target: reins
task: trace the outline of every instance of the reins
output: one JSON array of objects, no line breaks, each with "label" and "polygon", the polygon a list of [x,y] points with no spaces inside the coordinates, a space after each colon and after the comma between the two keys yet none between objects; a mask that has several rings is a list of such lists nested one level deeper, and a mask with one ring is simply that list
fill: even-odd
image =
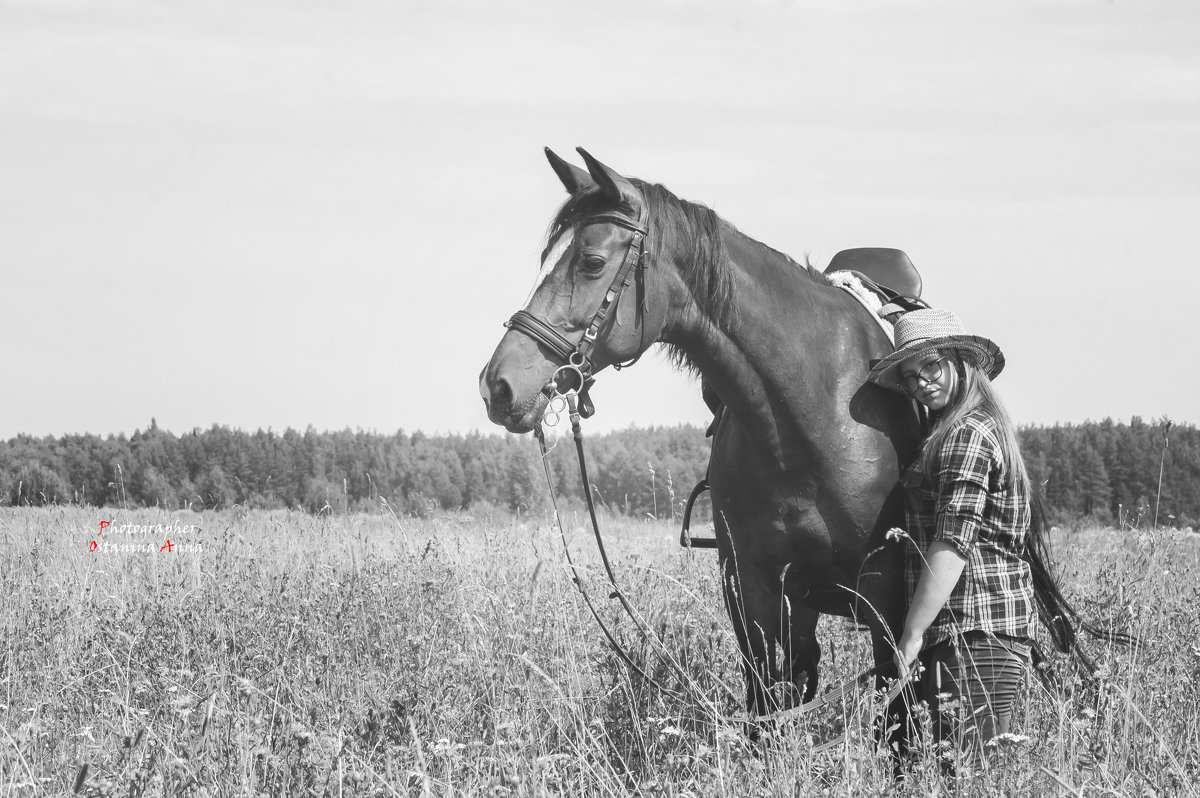
[{"label": "reins", "polygon": [[[577,392],[573,389],[557,395],[567,404],[585,498],[596,543],[607,579],[612,589],[609,598],[616,598],[645,641],[655,648],[661,660],[674,670],[684,684],[689,682],[687,674],[668,656],[657,650],[662,644],[646,627],[619,586],[609,560],[596,514],[590,480],[588,476],[584,451]],[[570,552],[549,467],[549,452],[541,423],[534,427],[534,435],[539,445],[542,464],[564,552],[572,572],[572,579],[594,619],[600,627],[609,645],[623,662],[649,683],[668,694],[678,696],[677,692],[662,685],[636,664],[627,650],[621,645],[600,616]]]}]

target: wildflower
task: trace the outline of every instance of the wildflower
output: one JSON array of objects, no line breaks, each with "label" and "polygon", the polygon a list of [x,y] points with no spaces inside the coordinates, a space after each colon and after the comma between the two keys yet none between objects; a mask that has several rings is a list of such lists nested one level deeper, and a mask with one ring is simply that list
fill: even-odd
[{"label": "wildflower", "polygon": [[716,739],[718,743],[723,742],[728,743],[741,742],[742,736],[738,730],[731,726],[724,726],[717,730]]},{"label": "wildflower", "polygon": [[893,528],[889,529],[885,536],[888,541],[898,542],[902,542],[903,540],[910,539],[908,534],[904,530],[894,526]]},{"label": "wildflower", "polygon": [[431,751],[435,755],[451,756],[460,752],[466,748],[465,744],[452,742],[449,738],[439,738],[433,745]]},{"label": "wildflower", "polygon": [[988,744],[990,746],[1003,745],[1001,744],[1018,745],[1023,744],[1029,741],[1030,737],[1025,735],[1010,733],[1006,732],[998,735],[991,740]]}]

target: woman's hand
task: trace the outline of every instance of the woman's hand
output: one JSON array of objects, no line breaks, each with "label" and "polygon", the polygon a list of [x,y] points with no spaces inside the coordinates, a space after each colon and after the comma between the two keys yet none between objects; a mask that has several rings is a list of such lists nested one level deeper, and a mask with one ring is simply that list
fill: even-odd
[{"label": "woman's hand", "polygon": [[908,678],[911,672],[913,664],[917,659],[922,646],[923,634],[914,634],[906,629],[898,644],[895,656],[895,661],[897,666],[898,678]]}]

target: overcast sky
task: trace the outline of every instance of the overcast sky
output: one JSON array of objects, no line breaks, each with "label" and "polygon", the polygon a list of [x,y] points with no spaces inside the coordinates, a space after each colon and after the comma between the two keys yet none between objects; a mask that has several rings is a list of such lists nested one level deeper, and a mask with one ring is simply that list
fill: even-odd
[{"label": "overcast sky", "polygon": [[[564,194],[541,152],[546,144],[572,159],[578,144],[623,173],[664,184],[681,197],[705,203],[753,237],[822,266],[841,248],[870,245],[904,248],[925,276],[927,298],[1002,345],[1010,364],[998,383],[1019,423],[1159,416],[1200,423],[1197,230],[1200,213],[1200,3],[1145,0],[1042,2],[632,2],[588,3],[336,2],[76,2],[0,0],[0,342],[4,357],[0,435],[129,432],[150,422],[178,432],[219,423],[237,427],[454,431],[491,430],[476,388],[478,374],[532,283],[545,227]],[[707,420],[697,387],[658,356],[599,379],[592,430]]]}]

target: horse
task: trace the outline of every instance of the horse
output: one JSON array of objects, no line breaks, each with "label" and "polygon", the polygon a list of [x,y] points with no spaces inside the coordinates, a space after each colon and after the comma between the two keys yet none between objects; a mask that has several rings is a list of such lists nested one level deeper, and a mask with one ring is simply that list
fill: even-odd
[{"label": "horse", "polygon": [[580,148],[586,172],[546,149],[547,159],[570,196],[553,217],[536,282],[524,309],[515,314],[480,376],[480,391],[490,420],[516,434],[532,431],[557,388],[585,393],[593,375],[610,366],[628,365],[655,343],[663,343],[678,366],[700,375],[706,395],[723,406],[712,434],[709,481],[724,599],[743,658],[747,710],[761,716],[815,697],[821,652],[815,631],[820,613],[848,617],[869,628],[877,680],[896,675],[892,657],[905,612],[902,546],[885,542],[889,529],[903,525],[902,469],[917,456],[922,426],[911,404],[899,394],[865,382],[869,362],[893,351],[887,335],[860,303],[823,274],[746,235],[705,206],[680,199],[662,185],[622,176]]}]

